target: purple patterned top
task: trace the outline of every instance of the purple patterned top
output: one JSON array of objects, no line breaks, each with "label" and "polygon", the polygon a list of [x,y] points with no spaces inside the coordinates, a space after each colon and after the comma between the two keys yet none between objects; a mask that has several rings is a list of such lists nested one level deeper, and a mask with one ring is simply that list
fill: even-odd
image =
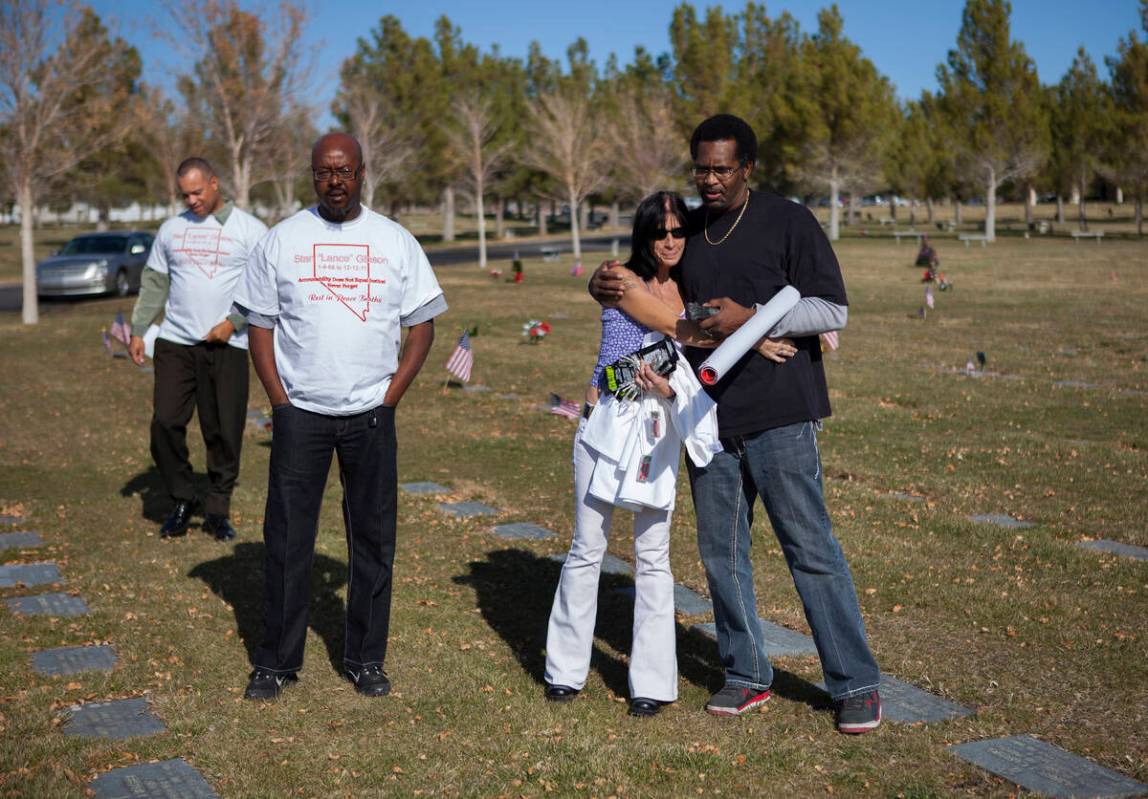
[{"label": "purple patterned top", "polygon": [[651,331],[616,308],[604,308],[601,315],[602,330],[598,360],[592,376],[591,385],[598,385],[605,367],[613,363],[620,358],[641,348],[645,335]]}]

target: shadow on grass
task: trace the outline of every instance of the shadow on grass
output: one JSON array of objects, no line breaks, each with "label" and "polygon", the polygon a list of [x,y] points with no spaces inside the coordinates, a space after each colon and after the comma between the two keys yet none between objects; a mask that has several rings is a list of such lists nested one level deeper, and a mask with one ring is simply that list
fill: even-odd
[{"label": "shadow on grass", "polygon": [[[187,575],[202,580],[216,595],[233,607],[237,631],[250,660],[262,638],[264,545],[260,542],[243,542],[236,545],[231,554],[198,564]],[[333,668],[339,675],[343,672],[345,603],[338,593],[347,581],[346,564],[316,552],[311,571],[308,625],[322,640]]]},{"label": "shadow on grass", "polygon": [[[524,670],[540,685],[544,684],[546,630],[554,594],[561,570],[561,563],[521,549],[504,549],[488,552],[485,560],[470,562],[468,574],[456,576],[453,582],[470,586],[475,590],[479,609],[487,623],[509,646]],[[633,598],[617,589],[633,588],[632,578],[602,573],[600,580],[598,608],[595,637],[614,651],[628,653],[632,645]],[[715,641],[680,624],[677,628],[677,654],[681,678],[715,692],[725,680],[718,661]],[[775,677],[772,689],[777,695],[816,707],[824,706],[826,698],[815,686],[793,674],[775,667]],[[606,686],[617,695],[628,696],[627,665],[596,645],[591,656],[591,669],[597,670]]]},{"label": "shadow on grass", "polygon": [[[121,497],[131,497],[138,494],[142,502],[142,516],[146,519],[158,523],[165,521],[173,507],[174,503],[156,467],[152,465],[147,471],[137,474],[121,487],[120,492]],[[207,495],[210,488],[210,482],[206,473],[195,472],[193,476],[196,496],[201,498]],[[202,505],[195,510],[194,515],[202,515]]]}]

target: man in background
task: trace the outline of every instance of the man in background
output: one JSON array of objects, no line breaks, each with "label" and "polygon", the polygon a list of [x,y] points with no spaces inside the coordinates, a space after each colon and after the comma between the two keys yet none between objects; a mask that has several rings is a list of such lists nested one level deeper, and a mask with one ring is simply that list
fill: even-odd
[{"label": "man in background", "polygon": [[161,225],[141,278],[140,292],[133,314],[129,354],[135,363],[142,366],[145,356],[144,333],[162,310],[164,316],[155,345],[154,411],[151,426],[151,454],[174,505],[159,531],[163,538],[185,535],[193,512],[199,508],[186,441],[187,426],[196,408],[205,444],[210,489],[203,501],[203,528],[221,542],[237,536],[229,518],[230,498],[238,477],[248,394],[247,338],[245,318],[231,311],[233,296],[254,244],[268,231],[264,224],[222,197],[214,168],[204,158],[186,158],[176,170],[179,190],[187,210]]}]

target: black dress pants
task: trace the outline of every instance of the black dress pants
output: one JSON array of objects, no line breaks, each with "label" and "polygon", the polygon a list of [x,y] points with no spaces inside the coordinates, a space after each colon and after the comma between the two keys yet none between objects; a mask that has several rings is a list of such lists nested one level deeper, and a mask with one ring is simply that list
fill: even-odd
[{"label": "black dress pants", "polygon": [[186,437],[187,426],[196,408],[206,448],[206,457],[210,488],[204,503],[204,513],[228,516],[231,493],[238,477],[242,442],[248,401],[249,376],[247,351],[225,344],[184,345],[161,339],[155,344],[154,363],[155,370],[154,411],[151,427],[151,453],[171,498],[191,502],[195,497],[192,468],[189,461]]},{"label": "black dress pants", "polygon": [[252,659],[255,666],[281,673],[298,671],[302,667],[308,615],[310,578],[321,504],[333,454],[337,454],[343,494],[343,514],[348,550],[348,583],[345,628],[344,664],[355,668],[384,663],[387,648],[397,516],[397,451],[393,407],[382,406],[351,416],[326,416],[287,405],[273,409],[273,434],[264,527],[265,555],[264,636]]}]

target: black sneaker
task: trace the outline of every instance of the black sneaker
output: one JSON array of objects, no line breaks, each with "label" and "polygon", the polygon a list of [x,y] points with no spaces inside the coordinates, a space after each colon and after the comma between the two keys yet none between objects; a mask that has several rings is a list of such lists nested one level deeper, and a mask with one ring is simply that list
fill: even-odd
[{"label": "black sneaker", "polygon": [[177,537],[184,535],[187,531],[191,516],[197,505],[196,500],[177,500],[170,514],[163,523],[159,532],[161,538]]},{"label": "black sneaker", "polygon": [[381,665],[374,664],[363,667],[346,667],[344,674],[354,685],[356,691],[362,695],[376,697],[383,696],[389,693],[391,689],[391,684]]},{"label": "black sneaker", "polygon": [[571,701],[580,693],[578,689],[569,686],[554,684],[546,684],[545,697],[548,701],[562,703]]},{"label": "black sneaker", "polygon": [[660,712],[662,703],[652,699],[637,697],[630,700],[628,712],[629,716],[644,717],[651,717],[655,716]]},{"label": "black sneaker", "polygon": [[770,697],[770,689],[754,689],[739,685],[728,684],[711,696],[705,707],[705,711],[711,715],[724,716],[739,716],[763,705]]},{"label": "black sneaker", "polygon": [[203,530],[214,536],[217,541],[229,541],[234,539],[238,536],[227,516],[216,514],[206,514],[202,526]]},{"label": "black sneaker", "polygon": [[298,681],[295,673],[277,673],[267,669],[258,667],[251,673],[249,681],[244,693],[244,698],[250,700],[259,700],[266,701],[277,699],[287,684]]},{"label": "black sneaker", "polygon": [[881,722],[881,708],[878,690],[868,692],[849,697],[836,703],[836,725],[839,732],[849,734],[859,734],[868,732],[878,727]]}]

